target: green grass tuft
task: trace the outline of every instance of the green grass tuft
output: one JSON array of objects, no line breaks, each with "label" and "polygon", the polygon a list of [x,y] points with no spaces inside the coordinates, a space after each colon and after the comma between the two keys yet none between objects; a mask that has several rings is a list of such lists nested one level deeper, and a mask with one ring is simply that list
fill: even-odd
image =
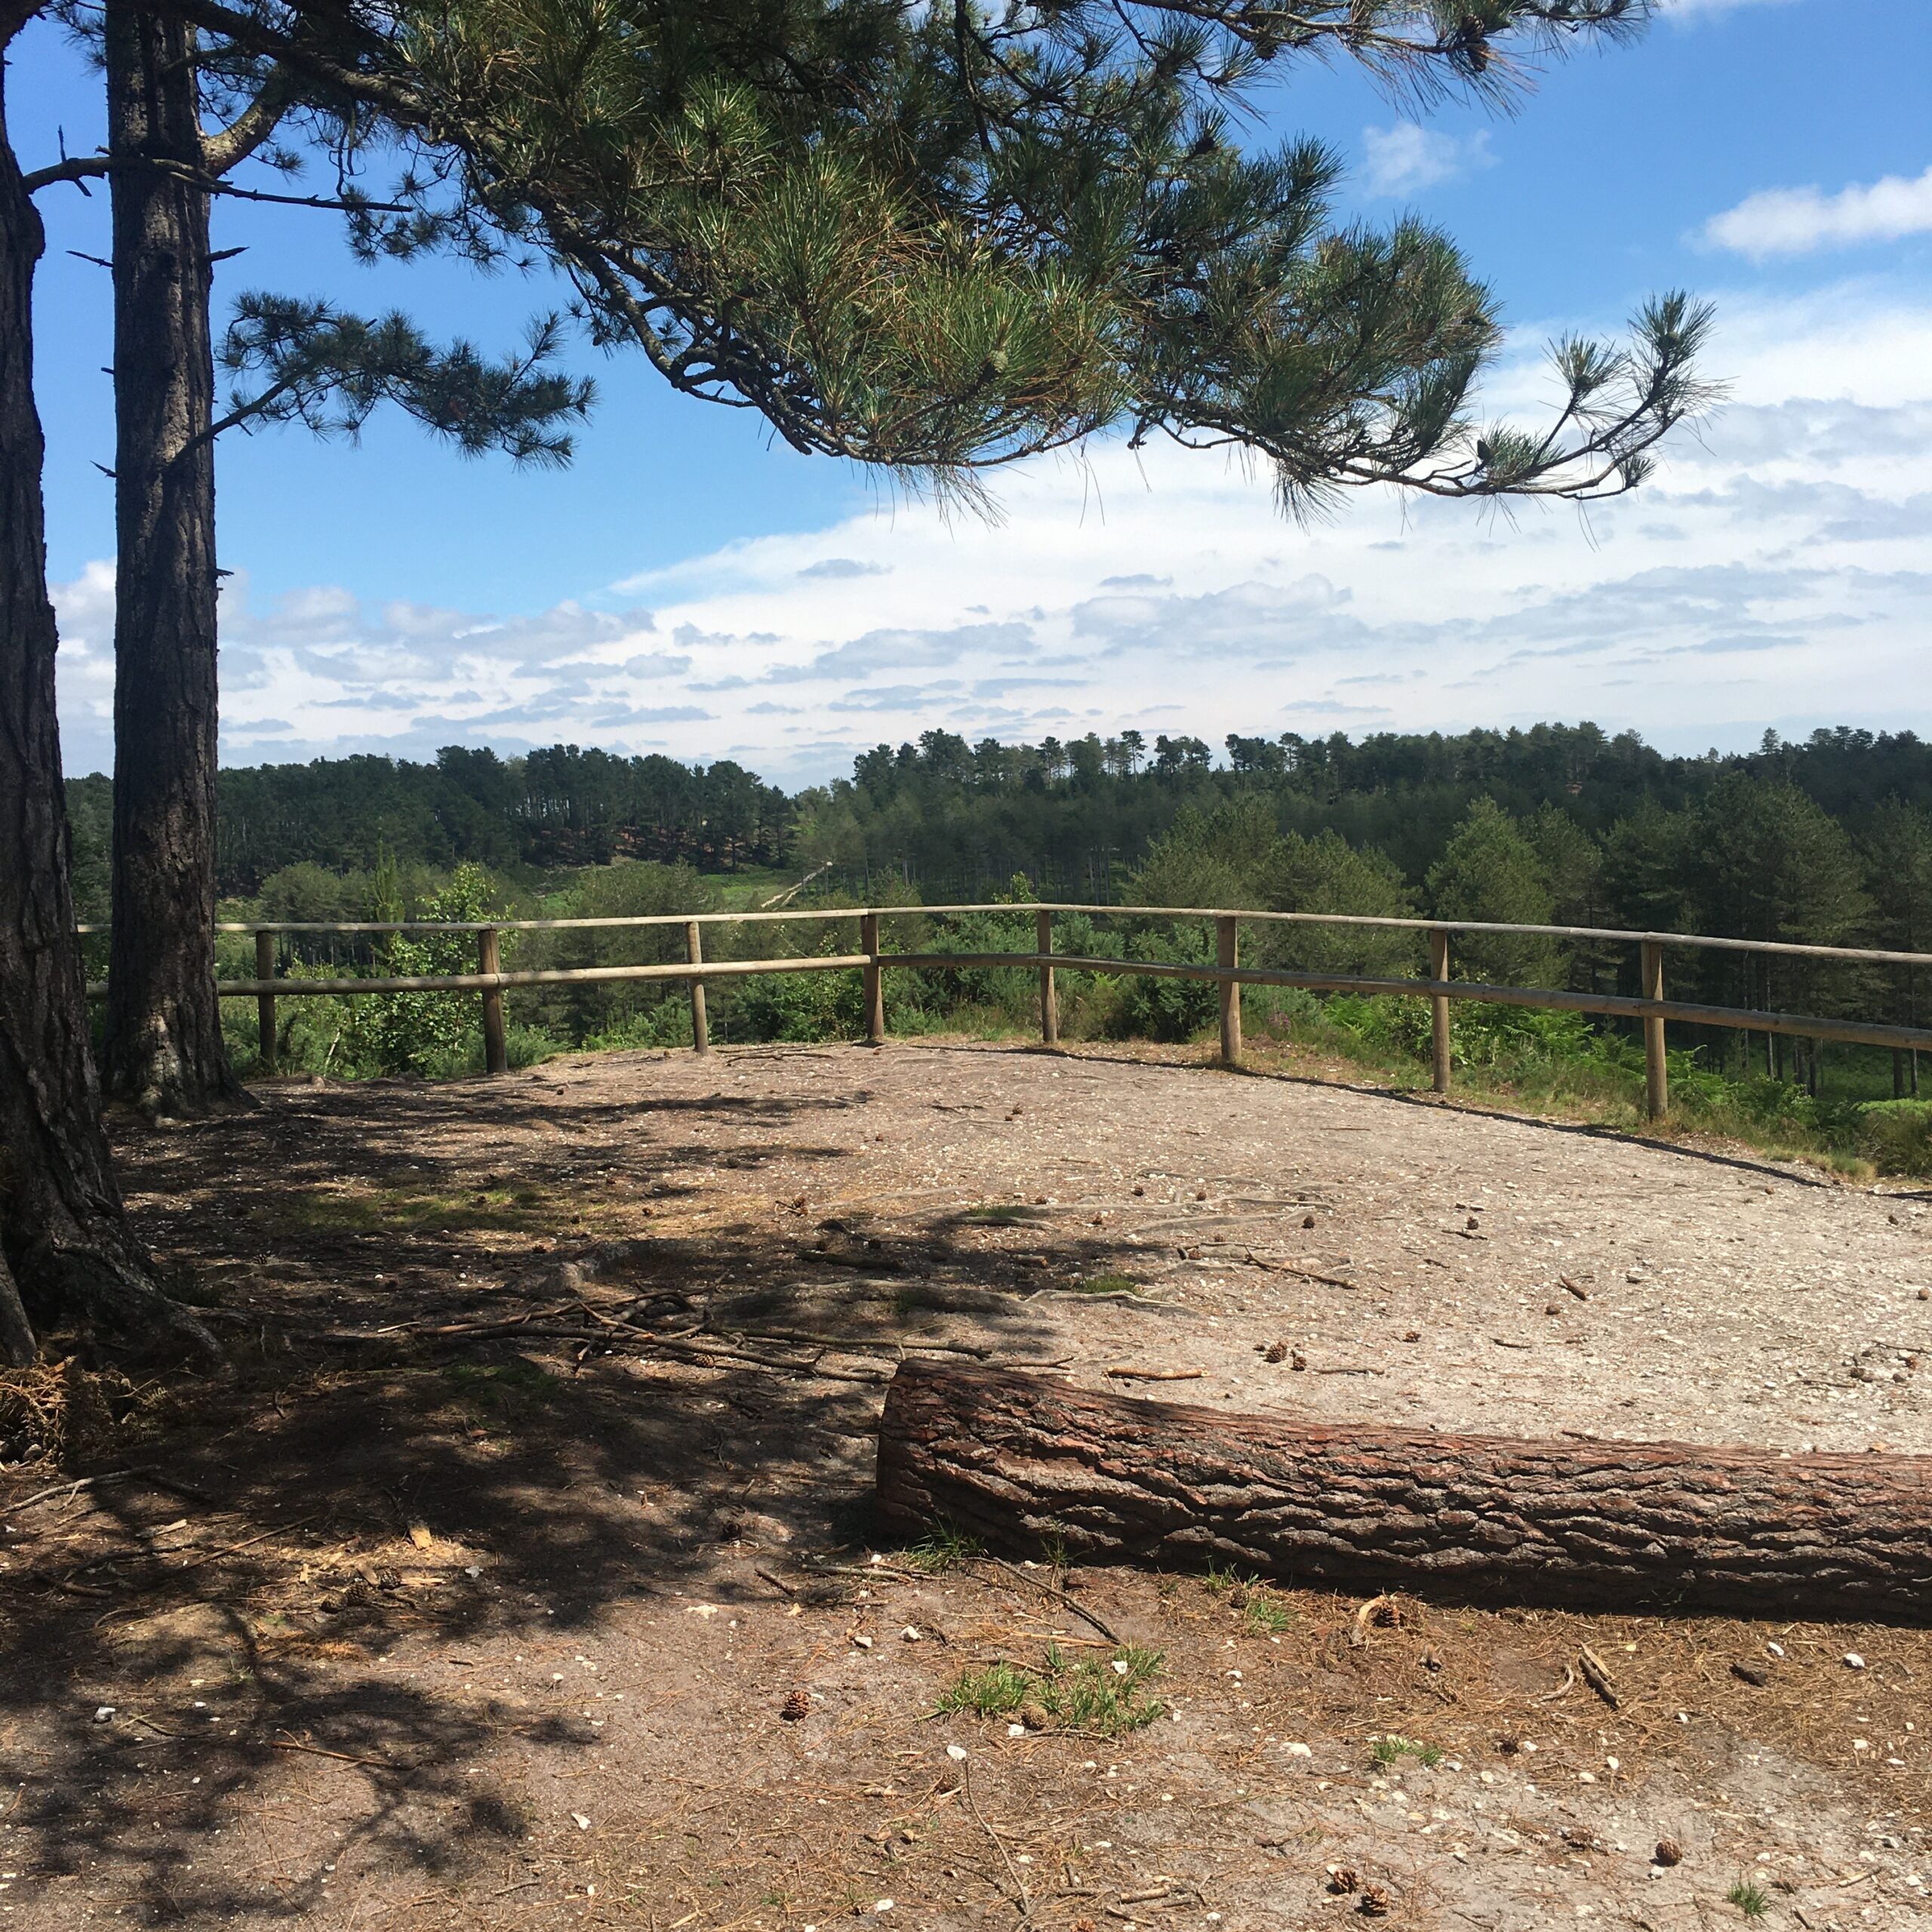
[{"label": "green grass tuft", "polygon": [[1132,1278],[1118,1272],[1107,1272],[1075,1279],[1069,1284],[1075,1291],[1095,1294],[1140,1294],[1143,1285]]},{"label": "green grass tuft", "polygon": [[1254,1634],[1266,1635],[1279,1635],[1288,1629],[1296,1620],[1295,1614],[1266,1589],[1252,1589],[1242,1614],[1249,1629]]},{"label": "green grass tuft", "polygon": [[939,1574],[983,1553],[980,1541],[962,1532],[948,1522],[936,1523],[926,1534],[900,1553],[907,1567],[928,1574]]},{"label": "green grass tuft", "polygon": [[1737,1906],[1747,1919],[1756,1919],[1765,1915],[1769,1909],[1770,1899],[1765,1890],[1754,1882],[1740,1880],[1732,1885],[1726,1894],[1727,1902]]},{"label": "green grass tuft", "polygon": [[981,1669],[967,1669],[940,1695],[935,1714],[968,1712],[983,1717],[1008,1716],[1022,1712],[1036,1728],[1044,1721],[1060,1730],[1114,1737],[1150,1724],[1161,1714],[1161,1705],[1144,1694],[1144,1687],[1162,1668],[1163,1654],[1135,1645],[1122,1646],[1107,1658],[1070,1661],[1057,1645],[1049,1644],[1038,1667],[1002,1659]]},{"label": "green grass tuft", "polygon": [[966,1669],[940,1695],[935,1709],[942,1715],[967,1712],[982,1717],[997,1717],[1015,1711],[1027,1701],[1035,1680],[1025,1667],[1001,1659],[981,1669]]},{"label": "green grass tuft", "polygon": [[1376,1762],[1384,1766],[1393,1765],[1405,1757],[1413,1757],[1426,1767],[1432,1767],[1443,1761],[1444,1753],[1439,1746],[1391,1733],[1373,1740],[1371,1751]]}]

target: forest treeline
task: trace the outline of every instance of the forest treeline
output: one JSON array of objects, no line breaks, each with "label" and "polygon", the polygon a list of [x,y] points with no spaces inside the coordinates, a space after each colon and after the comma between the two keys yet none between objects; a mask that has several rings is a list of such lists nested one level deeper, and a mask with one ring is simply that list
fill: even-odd
[{"label": "forest treeline", "polygon": [[[1487,799],[1532,849],[1538,882],[1521,881],[1520,905],[1563,924],[1666,928],[1826,943],[1856,937],[1912,950],[1932,943],[1924,877],[1932,793],[1932,746],[1912,735],[1836,729],[1789,743],[1769,734],[1754,752],[1676,758],[1587,723],[1454,734],[1226,738],[1220,757],[1201,739],[1137,734],[1013,746],[935,731],[860,755],[851,777],[790,795],[729,759],[706,765],[561,745],[504,758],[488,749],[448,748],[428,764],[370,755],[223,771],[219,781],[220,890],[225,898],[260,900],[268,917],[354,918],[362,908],[317,875],[368,876],[386,854],[409,877],[475,863],[535,887],[542,872],[643,858],[723,875],[749,866],[820,869],[821,891],[878,897],[891,881],[928,900],[993,897],[1016,872],[1052,895],[1111,903],[1177,827],[1196,851],[1219,855],[1195,882],[1194,903],[1279,901],[1297,888],[1264,872],[1256,829],[1361,855],[1326,891],[1377,900],[1327,909],[1454,911],[1437,867],[1474,805]],[[98,775],[71,783],[82,917],[104,917],[111,791]],[[1217,834],[1186,829],[1219,814]],[[1223,823],[1238,803],[1261,809]]]}]

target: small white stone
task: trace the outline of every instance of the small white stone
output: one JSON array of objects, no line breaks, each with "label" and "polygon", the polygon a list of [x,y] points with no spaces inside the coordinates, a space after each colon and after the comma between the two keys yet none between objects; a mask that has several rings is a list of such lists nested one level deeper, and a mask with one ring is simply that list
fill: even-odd
[{"label": "small white stone", "polygon": [[1124,1675],[1128,1672],[1128,1665],[1125,1660],[1115,1660],[1112,1661],[1112,1668],[1115,1674]]},{"label": "small white stone", "polygon": [[1026,1735],[1026,1726],[1018,1722],[1011,1722],[1008,1727],[1008,1735],[1011,1737],[1023,1737]]},{"label": "small white stone", "polygon": [[922,1632],[915,1626],[909,1625],[903,1628],[900,1634],[903,1640],[909,1642],[918,1642],[923,1641]]},{"label": "small white stone", "polygon": [[881,1915],[893,1911],[895,1902],[892,1899],[888,1897],[878,1900],[872,1908],[875,1915]]},{"label": "small white stone", "polygon": [[573,1821],[580,1830],[587,1830],[590,1828],[591,1820],[586,1815],[572,1812],[571,1815]]},{"label": "small white stone", "polygon": [[1842,1660],[1846,1666],[1854,1670],[1861,1670],[1866,1668],[1866,1662],[1861,1654],[1854,1652],[1845,1654]]},{"label": "small white stone", "polygon": [[109,1705],[103,1705],[97,1708],[94,1714],[94,1721],[97,1723],[107,1723],[116,1715],[116,1707]]},{"label": "small white stone", "polygon": [[1306,1758],[1312,1757],[1312,1747],[1304,1743],[1295,1742],[1287,1744],[1286,1749],[1290,1756]]},{"label": "small white stone", "polygon": [[946,1747],[947,1756],[955,1761],[964,1761],[968,1756],[966,1749],[956,1743],[951,1743]]},{"label": "small white stone", "polygon": [[873,1647],[873,1640],[868,1635],[857,1633],[851,1639],[856,1647],[863,1650],[869,1650]]}]

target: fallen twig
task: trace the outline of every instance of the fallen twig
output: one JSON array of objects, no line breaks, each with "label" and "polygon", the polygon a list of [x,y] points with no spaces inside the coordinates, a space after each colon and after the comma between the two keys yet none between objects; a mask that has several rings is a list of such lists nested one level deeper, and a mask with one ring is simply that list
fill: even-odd
[{"label": "fallen twig", "polygon": [[989,1358],[993,1351],[984,1346],[931,1340],[846,1337],[799,1331],[741,1329],[707,1324],[708,1332],[728,1338],[792,1343],[846,1352],[884,1351],[902,1354],[908,1350],[918,1349],[965,1355],[983,1360]]},{"label": "fallen twig", "polygon": [[272,1748],[315,1755],[385,1772],[394,1772],[404,1767],[386,1761],[374,1760],[285,1737],[269,1740]]},{"label": "fallen twig", "polygon": [[1140,1367],[1129,1365],[1116,1365],[1106,1367],[1103,1373],[1110,1379],[1168,1382],[1204,1378],[1204,1371],[1198,1369],[1162,1370]]},{"label": "fallen twig", "polygon": [[1266,1260],[1254,1255],[1251,1250],[1245,1258],[1253,1265],[1266,1270],[1286,1272],[1324,1284],[1334,1286],[1348,1291],[1358,1291],[1358,1285],[1356,1282],[1290,1263]]},{"label": "fallen twig", "polygon": [[1567,1275],[1558,1275],[1559,1284],[1580,1300],[1586,1301],[1590,1299],[1589,1291]]},{"label": "fallen twig", "polygon": [[1033,1921],[1030,1900],[1025,1886],[1001,1838],[980,1813],[971,1789],[971,1759],[961,1762],[962,1785],[966,1802],[974,1817],[993,1844],[1004,1864],[1017,1897],[1015,1901],[1023,1925],[1031,1926]]},{"label": "fallen twig", "polygon": [[1063,1604],[1118,1647],[1123,1641],[1101,1618],[1064,1591],[1042,1581],[998,1557],[988,1556],[986,1560],[1023,1583]]},{"label": "fallen twig", "polygon": [[[318,1755],[391,1774],[404,1767],[387,1761],[375,1760],[285,1737],[267,1740],[272,1748]],[[237,1749],[235,1741],[214,1736],[203,1736],[171,1729],[140,1713],[128,1713],[128,1720],[167,1738],[226,1749]]]},{"label": "fallen twig", "polygon": [[1566,1664],[1564,1669],[1564,1681],[1556,1690],[1539,1697],[1532,1701],[1540,1704],[1557,1700],[1566,1694],[1575,1684],[1577,1679],[1576,1670]]},{"label": "fallen twig", "polygon": [[122,1469],[78,1478],[45,1488],[18,1503],[5,1506],[9,1513],[20,1513],[55,1497],[71,1497],[95,1484],[133,1473],[128,1469]]},{"label": "fallen twig", "polygon": [[1620,1709],[1621,1700],[1609,1669],[1599,1657],[1586,1644],[1581,1647],[1579,1660],[1583,1677],[1598,1696],[1613,1709]]},{"label": "fallen twig", "polygon": [[318,1511],[288,1523],[274,1525],[241,1541],[202,1554],[168,1571],[167,1574],[177,1575],[221,1557],[252,1546],[271,1537],[297,1529],[314,1521],[323,1512]]}]

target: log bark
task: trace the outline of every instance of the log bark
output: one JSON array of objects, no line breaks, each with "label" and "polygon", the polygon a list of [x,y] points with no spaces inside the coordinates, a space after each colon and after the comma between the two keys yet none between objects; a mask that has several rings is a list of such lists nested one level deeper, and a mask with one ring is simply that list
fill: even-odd
[{"label": "log bark", "polygon": [[244,1097],[229,1066],[214,988],[215,787],[217,759],[217,620],[209,195],[180,174],[204,168],[193,30],[169,14],[125,0],[108,0],[103,23],[111,153],[160,165],[117,167],[112,176],[117,542],[112,932],[103,1075],[107,1091],[152,1116],[196,1113]]},{"label": "log bark", "polygon": [[[36,1345],[29,1315],[43,1324],[103,1331],[140,1355],[211,1356],[218,1352],[205,1327],[162,1294],[125,1220],[101,1121],[88,1027],[82,961],[70,894],[69,848],[55,703],[56,620],[46,589],[42,432],[32,389],[31,296],[45,236],[6,134],[4,91],[8,70],[0,63],[0,1356],[15,1364],[32,1360]],[[24,14],[0,7],[0,39],[11,40]]]},{"label": "log bark", "polygon": [[1932,1459],[1886,1454],[1794,1454],[1666,1442],[1542,1441],[1300,1423],[1285,1416],[1244,1416],[1076,1389],[1056,1378],[910,1360],[897,1371],[881,1425],[877,1482],[880,1511],[895,1525],[944,1521],[992,1544],[1029,1550],[1057,1537],[1076,1558],[1186,1568],[1233,1564],[1289,1582],[1370,1591],[1399,1588],[1469,1601],[1712,1610],[1734,1614],[1878,1617],[1918,1623],[1932,1614]]}]

